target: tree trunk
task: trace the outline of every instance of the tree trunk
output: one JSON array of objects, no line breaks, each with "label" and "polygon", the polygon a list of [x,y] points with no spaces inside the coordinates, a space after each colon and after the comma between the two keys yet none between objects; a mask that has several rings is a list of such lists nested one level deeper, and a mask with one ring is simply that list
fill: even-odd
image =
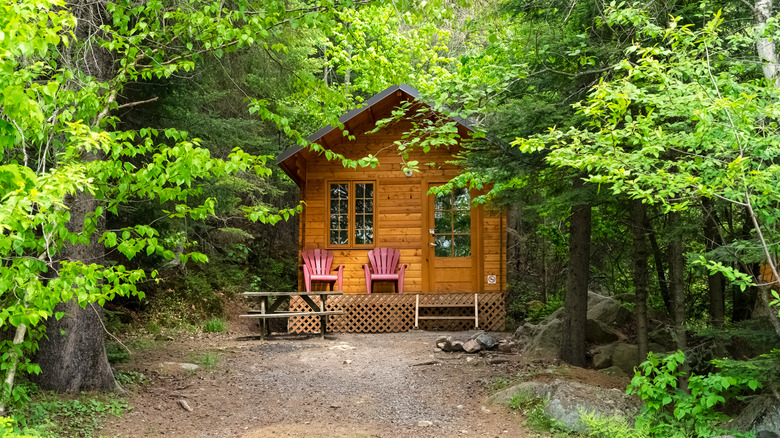
[{"label": "tree trunk", "polygon": [[[569,264],[565,302],[564,324],[559,352],[559,358],[566,363],[582,367],[586,366],[585,345],[585,328],[586,324],[590,257],[591,207],[588,203],[573,205],[571,211],[569,246]],[[574,181],[573,190],[582,191],[583,179],[577,176]]]},{"label": "tree trunk", "polygon": [[[102,308],[96,304],[81,308],[75,300],[58,304],[54,311],[67,314],[58,321],[52,317],[46,323],[46,336],[39,341],[39,350],[36,359],[43,372],[33,378],[40,387],[61,392],[77,393],[83,390],[114,390],[117,386],[107,358],[104,342],[104,327],[102,321]],[[76,66],[86,74],[106,82],[115,74],[114,57],[109,50],[102,48],[95,38],[105,32],[98,26],[111,21],[105,7],[107,2],[78,0],[68,4],[77,19],[76,36],[83,45],[83,52],[67,53],[63,60]],[[79,261],[85,264],[103,264],[104,246],[97,241],[104,228],[104,217],[97,219],[96,231],[91,237],[89,245],[67,244],[62,252],[63,260]],[[100,202],[89,192],[81,192],[65,200],[71,213],[68,228],[71,232],[82,233],[86,216],[94,213]],[[85,162],[103,160],[103,154],[85,153],[81,160]],[[95,116],[91,123],[96,125],[107,115],[110,102],[106,102],[104,110]]]},{"label": "tree trunk", "polygon": [[629,210],[631,229],[633,236],[633,277],[635,292],[635,307],[634,311],[636,322],[638,345],[638,359],[640,363],[646,360],[649,349],[647,304],[648,290],[648,262],[647,239],[644,226],[646,217],[646,205],[639,200],[630,200]]},{"label": "tree trunk", "polygon": [[765,78],[773,82],[775,87],[780,87],[780,69],[775,48],[775,44],[773,40],[764,36],[768,19],[772,16],[773,0],[756,0],[754,4],[754,11],[755,29],[759,38],[757,41],[757,53],[762,63],[762,67]]},{"label": "tree trunk", "polygon": [[[673,305],[673,312],[674,332],[677,349],[684,352],[687,348],[686,319],[685,286],[684,288],[684,267],[685,263],[683,249],[682,239],[677,235],[671,239],[669,246],[670,286],[670,291],[672,295]],[[669,215],[669,228],[673,233],[677,234],[680,221],[681,212],[671,212]],[[679,387],[682,389],[687,389],[687,376],[683,375],[679,380]],[[684,370],[688,369],[687,365],[683,365]]]},{"label": "tree trunk", "polygon": [[[762,62],[762,67],[765,78],[771,81],[776,88],[780,88],[780,64],[777,56],[774,39],[764,36],[768,20],[773,16],[773,0],[756,0],[754,7],[754,16],[756,28],[759,37],[757,43],[757,52]],[[777,308],[772,308],[768,301],[769,288],[777,287],[780,280],[780,273],[764,239],[749,197],[748,198],[747,207],[750,212],[753,224],[757,234],[763,246],[766,257],[766,264],[771,272],[771,280],[773,284],[760,290],[761,302],[765,303],[769,310],[769,317],[779,337],[780,335],[780,316]]]},{"label": "tree trunk", "polygon": [[[57,305],[55,311],[67,313],[59,321],[52,317],[46,323],[46,336],[39,341],[39,351],[36,359],[43,372],[32,379],[42,388],[59,392],[77,393],[84,390],[98,390],[111,391],[117,387],[108,361],[104,343],[104,329],[102,321],[102,308],[95,304],[82,309],[74,299]],[[82,231],[86,214],[96,211],[97,201],[93,195],[82,192],[73,197],[68,204],[70,208],[71,220],[68,227],[71,232]],[[86,263],[102,263],[104,254],[103,246],[97,242],[98,233],[94,233],[89,245],[68,245],[63,251],[66,259]],[[102,229],[102,220],[98,220],[98,229]]]},{"label": "tree trunk", "polygon": [[664,257],[656,238],[652,225],[646,214],[645,217],[645,230],[652,250],[655,268],[660,292],[668,315],[672,318],[673,312],[673,305],[669,289],[668,281],[666,277],[665,270]]},{"label": "tree trunk", "polygon": [[[724,300],[725,292],[725,279],[723,274],[719,272],[708,276],[710,321],[713,327],[720,330],[724,327],[725,311],[725,304]],[[715,212],[715,205],[713,200],[709,198],[702,198],[703,214],[703,226],[705,242],[705,248],[707,252],[711,252],[722,245],[722,240],[719,232],[719,228]]]},{"label": "tree trunk", "polygon": [[507,222],[506,227],[506,264],[508,285],[512,285],[508,288],[507,301],[508,305],[520,299],[520,288],[518,287],[522,279],[521,275],[522,253],[522,217],[523,207],[519,204],[513,204],[508,208],[506,217]]}]

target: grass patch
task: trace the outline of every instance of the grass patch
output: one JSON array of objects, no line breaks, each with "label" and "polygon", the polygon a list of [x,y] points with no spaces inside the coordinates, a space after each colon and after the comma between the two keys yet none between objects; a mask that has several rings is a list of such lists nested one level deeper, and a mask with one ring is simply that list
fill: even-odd
[{"label": "grass patch", "polygon": [[115,378],[120,385],[129,386],[143,385],[149,381],[147,377],[142,373],[134,371],[120,371],[115,374]]},{"label": "grass patch", "polygon": [[222,333],[226,331],[226,323],[224,319],[220,318],[213,318],[205,322],[203,327],[203,331],[207,333]]},{"label": "grass patch", "polygon": [[508,387],[510,382],[506,377],[497,377],[495,378],[494,378],[490,385],[490,389],[493,391],[498,391]]},{"label": "grass patch", "polygon": [[147,350],[155,348],[157,344],[154,340],[146,338],[142,338],[134,338],[126,342],[127,346],[132,350]]},{"label": "grass patch", "polygon": [[220,353],[213,351],[209,351],[199,355],[194,358],[194,363],[195,363],[206,369],[212,369],[217,367],[221,359]]}]

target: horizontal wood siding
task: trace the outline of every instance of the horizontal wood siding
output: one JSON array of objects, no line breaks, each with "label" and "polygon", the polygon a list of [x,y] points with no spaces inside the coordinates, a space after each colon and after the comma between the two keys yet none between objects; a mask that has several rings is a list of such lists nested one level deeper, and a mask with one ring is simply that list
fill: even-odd
[{"label": "horizontal wood siding", "polygon": [[[353,127],[354,140],[345,140],[340,143],[327,145],[331,150],[352,159],[358,159],[371,154],[378,156],[379,164],[376,168],[346,169],[338,161],[330,162],[323,155],[317,156],[307,152],[305,179],[302,195],[305,202],[301,233],[301,249],[326,248],[334,252],[334,266],[345,265],[343,287],[344,293],[366,293],[366,288],[363,264],[368,263],[367,253],[369,248],[347,248],[330,245],[328,237],[328,183],[343,181],[374,181],[375,191],[374,247],[391,247],[401,250],[400,262],[408,265],[405,278],[404,293],[420,293],[423,289],[423,247],[429,243],[424,238],[423,210],[425,203],[424,180],[448,180],[459,173],[459,168],[445,161],[450,161],[455,150],[445,148],[434,150],[426,154],[414,153],[408,158],[423,163],[436,163],[435,167],[422,166],[422,171],[408,178],[403,174],[401,160],[392,144],[412,127],[409,122],[400,122],[371,135],[364,135],[371,126]],[[484,239],[482,249],[485,261],[484,268],[476,270],[475,276],[481,271],[487,274],[502,276],[503,255],[499,214],[485,214],[481,229]],[[378,293],[393,291],[393,284],[378,282],[373,289]],[[503,291],[503,280],[494,285],[485,284],[484,291]],[[386,116],[378,114],[377,119]]]}]

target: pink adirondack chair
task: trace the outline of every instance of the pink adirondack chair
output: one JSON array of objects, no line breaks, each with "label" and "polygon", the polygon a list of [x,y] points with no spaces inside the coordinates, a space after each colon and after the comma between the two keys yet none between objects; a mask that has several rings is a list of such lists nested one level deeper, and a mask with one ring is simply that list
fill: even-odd
[{"label": "pink adirondack chair", "polygon": [[396,291],[403,294],[404,276],[407,265],[403,264],[398,265],[400,255],[400,251],[392,248],[377,248],[368,252],[369,264],[364,264],[367,292],[372,294],[372,285],[374,281],[391,281],[395,282]]},{"label": "pink adirondack chair", "polygon": [[[303,270],[305,287],[307,292],[312,292],[312,282],[325,282],[329,284],[331,290],[342,290],[342,284],[344,265],[341,265],[334,269],[338,273],[332,274],[333,253],[326,250],[318,249],[302,251],[301,256],[304,262],[299,268]],[[336,282],[339,289],[333,289]]]}]

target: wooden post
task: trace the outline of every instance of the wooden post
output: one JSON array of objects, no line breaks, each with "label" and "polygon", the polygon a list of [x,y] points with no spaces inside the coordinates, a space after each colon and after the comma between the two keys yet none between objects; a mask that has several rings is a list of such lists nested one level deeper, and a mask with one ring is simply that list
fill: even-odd
[{"label": "wooden post", "polygon": [[[325,336],[327,324],[327,315],[321,315],[321,339],[325,340]],[[326,304],[327,295],[320,295],[320,310],[324,312],[326,309],[325,302]]]},{"label": "wooden post", "polygon": [[419,328],[418,324],[419,314],[419,294],[416,294],[415,311],[415,317],[414,328],[417,329]]},{"label": "wooden post", "polygon": [[[266,335],[267,327],[267,323],[266,318],[261,318],[261,340],[264,340]],[[261,314],[266,314],[266,309],[267,297],[261,297],[260,302],[261,310]]]},{"label": "wooden post", "polygon": [[475,329],[479,329],[479,325],[478,321],[479,319],[478,304],[478,293],[474,293],[474,300],[475,320]]}]

